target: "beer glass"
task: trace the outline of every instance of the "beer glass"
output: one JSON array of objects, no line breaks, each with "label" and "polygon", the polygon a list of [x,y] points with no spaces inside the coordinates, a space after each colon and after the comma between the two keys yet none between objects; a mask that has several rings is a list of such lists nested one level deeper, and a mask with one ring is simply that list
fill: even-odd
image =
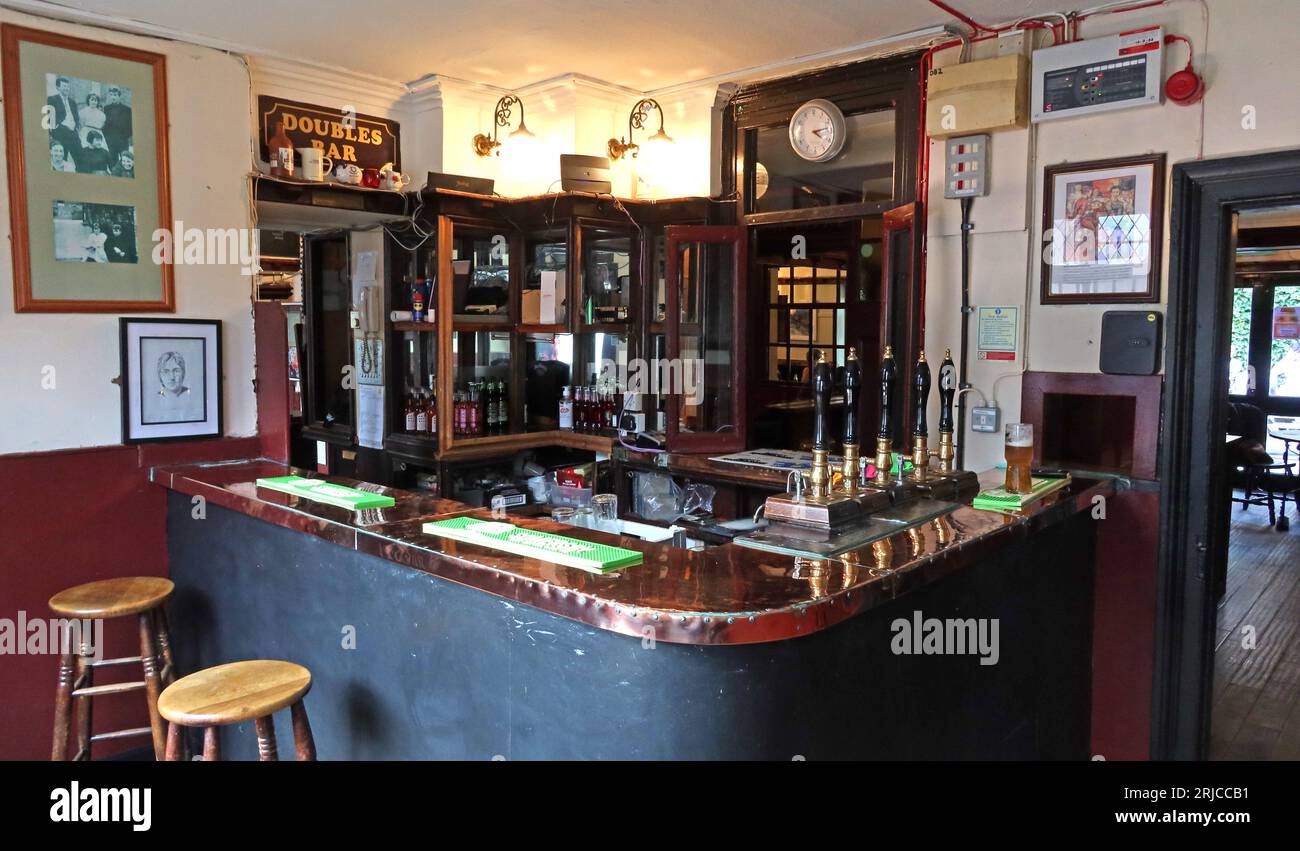
[{"label": "beer glass", "polygon": [[1005,426],[1005,455],[1007,466],[1005,489],[1011,493],[1026,494],[1032,492],[1031,468],[1033,456],[1033,424],[1023,423],[1010,423]]}]

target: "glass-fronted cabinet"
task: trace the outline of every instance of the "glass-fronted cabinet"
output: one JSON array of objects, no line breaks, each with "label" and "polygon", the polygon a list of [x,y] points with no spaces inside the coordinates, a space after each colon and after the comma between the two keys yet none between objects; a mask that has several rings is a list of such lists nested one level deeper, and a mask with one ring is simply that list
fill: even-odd
[{"label": "glass-fronted cabinet", "polygon": [[562,329],[568,326],[569,289],[568,272],[568,233],[566,228],[551,228],[528,234],[524,240],[524,271],[521,293],[520,326],[527,329]]},{"label": "glass-fronted cabinet", "polygon": [[666,229],[667,271],[666,368],[660,371],[667,385],[666,425],[668,448],[673,451],[738,451],[745,448],[744,373],[747,351],[745,333],[747,236],[745,227],[707,226],[671,226]]},{"label": "glass-fronted cabinet", "polygon": [[580,306],[579,329],[614,325],[627,326],[633,319],[633,294],[639,284],[639,254],[636,230],[584,223],[579,226],[579,239],[582,255],[578,297]]},{"label": "glass-fronted cabinet", "polygon": [[449,225],[450,257],[443,260],[442,268],[449,273],[452,319],[454,323],[508,324],[512,322],[512,228],[506,223],[468,223],[452,220]]}]

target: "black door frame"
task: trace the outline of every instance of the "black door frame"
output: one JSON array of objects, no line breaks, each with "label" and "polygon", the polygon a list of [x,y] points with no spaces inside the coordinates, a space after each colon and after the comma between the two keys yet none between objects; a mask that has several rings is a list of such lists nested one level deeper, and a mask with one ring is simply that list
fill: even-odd
[{"label": "black door frame", "polygon": [[1227,480],[1223,467],[1227,393],[1226,378],[1235,247],[1235,212],[1247,208],[1300,203],[1300,150],[1177,164],[1173,169],[1166,375],[1159,463],[1161,528],[1156,620],[1151,756],[1156,759],[1204,759],[1208,753],[1216,608],[1212,570],[1227,555]]}]

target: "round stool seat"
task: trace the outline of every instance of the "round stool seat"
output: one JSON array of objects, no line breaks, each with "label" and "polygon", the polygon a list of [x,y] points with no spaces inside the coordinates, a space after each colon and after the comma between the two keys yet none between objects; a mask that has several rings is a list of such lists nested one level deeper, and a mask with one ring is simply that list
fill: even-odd
[{"label": "round stool seat", "polygon": [[112,618],[134,614],[155,608],[168,599],[173,592],[175,586],[170,580],[160,577],[122,577],[88,583],[64,590],[51,597],[48,604],[53,611],[62,615],[83,618]]},{"label": "round stool seat", "polygon": [[250,660],[221,665],[203,670],[177,680],[163,692],[158,701],[159,712],[166,720],[185,726],[222,726],[265,717],[298,701],[311,687],[311,674],[307,669],[295,663],[273,660]]}]

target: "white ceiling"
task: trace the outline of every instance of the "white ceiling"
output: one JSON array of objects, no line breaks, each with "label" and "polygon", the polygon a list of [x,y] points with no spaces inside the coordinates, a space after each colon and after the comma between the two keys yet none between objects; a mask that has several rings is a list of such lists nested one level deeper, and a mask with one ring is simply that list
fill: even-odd
[{"label": "white ceiling", "polygon": [[[312,62],[406,83],[432,73],[512,88],[572,72],[647,91],[827,51],[954,20],[927,0],[822,0],[813,4],[785,0],[409,0],[280,0],[74,0],[76,9],[162,27],[234,48]],[[986,25],[1065,8],[1065,0],[949,0],[949,4]]]}]

